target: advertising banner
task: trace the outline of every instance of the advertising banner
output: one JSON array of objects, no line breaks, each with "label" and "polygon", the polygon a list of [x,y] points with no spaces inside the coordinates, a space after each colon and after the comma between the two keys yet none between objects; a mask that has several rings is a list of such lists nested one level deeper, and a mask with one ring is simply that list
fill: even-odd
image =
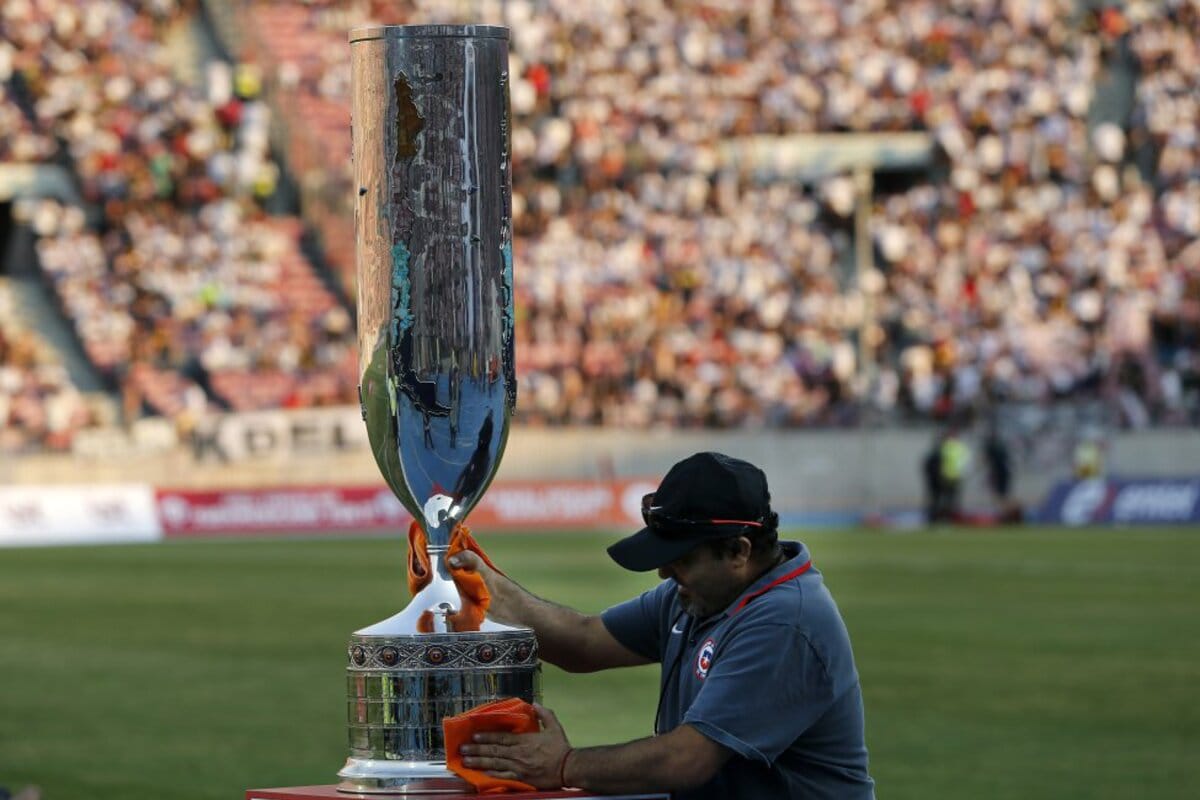
[{"label": "advertising banner", "polygon": [[369,531],[399,528],[408,524],[409,516],[387,487],[363,488],[294,488],[197,491],[179,490],[158,490],[158,511],[164,534],[169,537],[242,532],[283,534],[346,531]]},{"label": "advertising banner", "polygon": [[147,485],[93,485],[89,486],[22,486],[0,487],[0,546],[115,543],[120,542],[149,542],[161,538],[156,509],[154,491]]},{"label": "advertising banner", "polygon": [[1158,478],[1140,479],[1115,477],[1061,482],[1052,489],[1046,501],[1033,518],[1038,522],[1077,526],[1108,523],[1113,524],[1177,524],[1200,523],[1200,478]]},{"label": "advertising banner", "polygon": [[[157,494],[159,519],[166,537],[179,537],[234,533],[318,534],[339,532],[406,531],[412,518],[386,486],[359,487],[309,487],[213,491],[159,490]],[[655,489],[655,482],[628,480],[624,481],[504,482],[491,486],[466,521],[473,530],[485,532],[493,530],[522,531],[582,529],[607,527],[622,530],[640,525],[640,504],[642,495]]]}]

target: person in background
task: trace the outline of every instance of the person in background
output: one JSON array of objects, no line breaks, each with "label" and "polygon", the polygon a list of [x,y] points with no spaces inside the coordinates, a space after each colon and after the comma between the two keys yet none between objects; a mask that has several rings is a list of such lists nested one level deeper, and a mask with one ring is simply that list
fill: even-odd
[{"label": "person in background", "polygon": [[987,471],[987,481],[996,507],[997,521],[1004,523],[1020,522],[1023,512],[1011,496],[1012,472],[1012,462],[1011,451],[994,422],[988,429],[983,445],[983,455]]},{"label": "person in background", "polygon": [[960,427],[956,423],[950,427],[941,443],[940,450],[940,496],[939,509],[940,519],[952,521],[961,517],[961,487],[971,463],[972,455],[969,447],[963,440]]},{"label": "person in background", "polygon": [[28,785],[13,794],[7,787],[0,786],[0,800],[40,800],[43,796],[40,787],[33,785]]},{"label": "person in background", "polygon": [[1104,443],[1100,432],[1093,428],[1087,428],[1082,433],[1074,448],[1073,457],[1073,467],[1074,477],[1078,480],[1087,480],[1102,477],[1105,472],[1105,452]]},{"label": "person in background", "polygon": [[922,474],[925,491],[927,524],[932,525],[942,519],[942,498],[941,451],[943,435],[939,432],[931,443],[922,460]]}]

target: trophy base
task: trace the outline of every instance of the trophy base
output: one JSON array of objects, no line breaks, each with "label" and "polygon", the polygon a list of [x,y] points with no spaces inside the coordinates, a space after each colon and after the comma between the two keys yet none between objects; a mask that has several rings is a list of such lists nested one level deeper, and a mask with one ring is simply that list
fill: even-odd
[{"label": "trophy base", "polygon": [[[281,788],[250,789],[245,792],[244,800],[351,800],[334,785],[319,785]],[[659,792],[616,795],[596,795],[576,790],[553,790],[543,791],[509,793],[504,796],[513,800],[672,800],[668,794]],[[472,789],[467,792],[451,795],[442,795],[442,800],[477,800],[480,796]]]},{"label": "trophy base", "polygon": [[350,757],[338,775],[341,780],[337,786],[338,791],[352,793],[385,794],[460,794],[473,792],[471,785],[448,770],[444,761],[411,762],[376,759],[363,759]]},{"label": "trophy base", "polygon": [[443,720],[496,700],[515,698],[531,703],[539,701],[540,670],[536,638],[531,630],[496,626],[496,630],[418,634],[366,635],[361,631],[353,635],[348,646],[349,662],[346,675],[349,758],[338,775],[339,791],[385,794],[471,794],[472,787],[447,769]]}]

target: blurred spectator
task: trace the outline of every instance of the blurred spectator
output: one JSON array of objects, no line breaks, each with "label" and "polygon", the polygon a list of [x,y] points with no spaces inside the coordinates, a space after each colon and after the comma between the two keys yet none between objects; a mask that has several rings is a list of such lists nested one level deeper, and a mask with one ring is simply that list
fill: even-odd
[{"label": "blurred spectator", "polygon": [[952,424],[941,441],[938,450],[939,478],[938,482],[939,498],[935,519],[942,521],[955,521],[961,517],[962,485],[972,461],[972,454],[969,447],[963,439],[962,430],[957,424]]},{"label": "blurred spectator", "polygon": [[17,310],[8,284],[0,282],[0,454],[44,449],[61,451],[69,449],[74,432],[95,422],[87,403],[71,382],[66,371],[54,358],[48,346],[31,330],[17,323]]},{"label": "blurred spectator", "polygon": [[925,498],[926,524],[932,525],[940,521],[943,517],[942,508],[943,498],[941,458],[942,445],[945,437],[944,432],[940,431],[935,436],[928,449],[922,457],[921,467]]},{"label": "blurred spectator", "polygon": [[1022,521],[1023,512],[1018,502],[1012,497],[1012,486],[1014,465],[1011,449],[998,425],[993,421],[988,425],[983,444],[983,457],[985,462],[987,483],[995,505],[996,516],[999,521],[1013,523]]},{"label": "blurred spectator", "polygon": [[1103,477],[1105,473],[1105,443],[1100,431],[1092,428],[1087,428],[1080,433],[1073,452],[1073,468],[1075,479],[1084,480]]},{"label": "blurred spectator", "polygon": [[40,787],[33,785],[28,785],[14,792],[0,785],[0,800],[40,800],[43,796]]}]

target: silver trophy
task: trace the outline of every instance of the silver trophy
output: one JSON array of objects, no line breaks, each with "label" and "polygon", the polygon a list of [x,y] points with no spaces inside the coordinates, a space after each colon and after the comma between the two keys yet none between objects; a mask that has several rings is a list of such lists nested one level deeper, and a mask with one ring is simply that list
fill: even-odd
[{"label": "silver trophy", "polygon": [[[385,480],[428,535],[431,580],[401,613],[353,633],[348,649],[348,722],[350,758],[338,774],[342,791],[391,793],[459,792],[470,787],[446,768],[441,719],[495,699],[515,696],[530,702],[539,698],[540,669],[534,633],[485,620],[479,631],[457,631],[451,618],[463,605],[444,561],[452,532],[477,503],[494,476],[504,450],[515,399],[507,29],[498,27],[432,25],[358,28],[351,32],[352,110],[361,403],[372,451]],[[432,632],[420,632],[422,619],[432,622]]]}]

